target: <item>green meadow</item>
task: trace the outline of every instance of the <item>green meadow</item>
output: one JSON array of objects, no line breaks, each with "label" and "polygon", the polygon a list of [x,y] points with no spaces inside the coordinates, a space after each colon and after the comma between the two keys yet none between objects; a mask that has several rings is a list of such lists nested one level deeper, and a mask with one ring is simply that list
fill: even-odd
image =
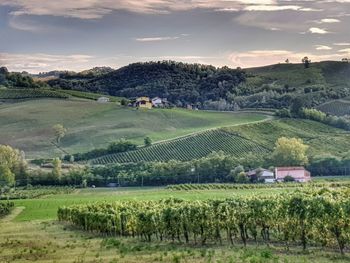
[{"label": "green meadow", "polygon": [[97,148],[105,147],[110,143],[122,138],[128,139],[138,144],[142,144],[144,137],[149,136],[154,142],[173,138],[209,129],[261,121],[266,119],[267,115],[256,113],[239,113],[223,112],[193,111],[182,109],[166,109],[138,110],[134,108],[125,108],[114,102],[103,104],[90,100],[76,99],[41,99],[37,100],[27,100],[15,103],[6,103],[0,104],[0,117],[1,121],[0,138],[0,144],[7,144],[25,151],[26,157],[30,159],[35,158],[61,156],[62,152],[50,143],[54,138],[52,126],[59,123],[65,126],[69,130],[61,142],[61,148],[70,153],[83,152]]}]

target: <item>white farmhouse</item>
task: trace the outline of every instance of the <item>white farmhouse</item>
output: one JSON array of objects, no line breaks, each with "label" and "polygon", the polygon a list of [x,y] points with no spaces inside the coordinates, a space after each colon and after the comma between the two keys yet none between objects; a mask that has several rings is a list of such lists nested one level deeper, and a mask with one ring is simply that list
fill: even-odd
[{"label": "white farmhouse", "polygon": [[250,170],[252,171],[247,172],[247,176],[251,178],[255,177],[256,178],[255,180],[259,179],[263,179],[265,183],[274,183],[275,181],[275,179],[274,172],[266,169],[262,169],[258,168],[259,169]]},{"label": "white farmhouse", "polygon": [[163,105],[163,100],[159,97],[154,97],[156,98],[152,98],[152,105],[155,107],[162,107]]}]

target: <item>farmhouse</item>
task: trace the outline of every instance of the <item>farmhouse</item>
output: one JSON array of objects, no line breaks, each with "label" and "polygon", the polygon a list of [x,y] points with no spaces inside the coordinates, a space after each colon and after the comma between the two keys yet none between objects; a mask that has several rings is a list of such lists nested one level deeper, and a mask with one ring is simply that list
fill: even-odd
[{"label": "farmhouse", "polygon": [[247,172],[247,176],[251,178],[255,178],[255,180],[262,179],[263,179],[265,183],[274,183],[275,181],[274,173],[271,171],[266,169],[262,169],[258,168],[259,169],[250,170],[252,171]]},{"label": "farmhouse", "polygon": [[97,100],[98,103],[106,103],[110,102],[110,99],[107,97],[99,97]]},{"label": "farmhouse", "polygon": [[284,181],[285,177],[289,176],[293,178],[294,178],[295,181],[300,182],[307,182],[311,180],[311,176],[309,171],[308,171],[303,167],[276,167],[275,170],[275,177],[277,182],[279,182]]},{"label": "farmhouse", "polygon": [[135,103],[137,108],[141,108],[150,109],[152,108],[152,102],[149,97],[140,97],[136,99],[136,103]]}]

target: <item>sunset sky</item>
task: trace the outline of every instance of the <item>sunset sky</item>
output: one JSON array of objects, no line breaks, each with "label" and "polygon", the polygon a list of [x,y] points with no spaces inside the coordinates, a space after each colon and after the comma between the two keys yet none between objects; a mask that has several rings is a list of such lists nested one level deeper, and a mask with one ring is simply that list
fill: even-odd
[{"label": "sunset sky", "polygon": [[116,0],[0,0],[0,66],[6,66],[12,71],[28,71],[34,73],[45,71],[66,69],[78,71],[96,66],[109,66],[117,68],[133,62],[144,61],[171,60],[209,64],[217,66],[250,67],[283,62],[288,58],[291,62],[300,62],[301,58],[306,55],[313,61],[328,60],[340,60],[345,57],[350,57],[350,0],[311,0],[305,1],[275,0]]}]

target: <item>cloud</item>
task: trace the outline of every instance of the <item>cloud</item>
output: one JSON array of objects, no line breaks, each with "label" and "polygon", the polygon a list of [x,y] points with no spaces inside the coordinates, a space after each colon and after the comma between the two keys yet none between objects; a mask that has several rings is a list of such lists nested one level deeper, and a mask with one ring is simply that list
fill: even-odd
[{"label": "cloud", "polygon": [[342,49],[337,52],[345,53],[349,53],[350,55],[350,48],[345,48],[347,49]]},{"label": "cloud", "polygon": [[245,68],[262,66],[267,65],[273,64],[284,63],[286,59],[293,63],[301,63],[301,59],[306,56],[307,56],[314,62],[328,60],[341,60],[344,56],[341,54],[323,54],[319,55],[311,53],[297,52],[286,50],[251,50],[253,51],[241,52],[242,53],[234,52],[228,55],[228,59],[231,63],[230,66],[235,67],[241,67]]},{"label": "cloud", "polygon": [[315,45],[316,50],[332,50],[332,47],[331,47],[324,45]]},{"label": "cloud", "polygon": [[68,69],[73,70],[80,70],[90,68],[96,61],[93,56],[81,54],[61,55],[44,54],[40,53],[30,54],[8,53],[0,53],[0,65],[6,66],[12,71],[26,71],[36,73],[44,71],[57,70],[64,70]]},{"label": "cloud", "polygon": [[323,29],[315,27],[310,27],[308,31],[313,34],[326,34],[331,33],[329,32],[325,29]]},{"label": "cloud", "polygon": [[70,17],[82,19],[99,19],[117,10],[124,10],[137,13],[154,14],[166,14],[175,11],[199,9],[208,9],[227,12],[233,12],[245,10],[252,11],[278,11],[287,10],[310,11],[320,11],[314,8],[292,5],[284,5],[276,0],[141,0],[77,0],[73,1],[69,0],[52,1],[48,0],[0,0],[0,5],[12,6],[15,10],[11,13],[13,16],[30,15],[46,15],[53,16]]},{"label": "cloud", "polygon": [[215,11],[220,12],[237,12],[241,10],[237,8],[218,8],[220,9],[215,9]]},{"label": "cloud", "polygon": [[282,11],[289,10],[296,11],[311,12],[315,12],[322,11],[322,9],[309,8],[300,6],[298,5],[272,5],[265,4],[261,5],[249,5],[244,8],[244,10],[249,11]]},{"label": "cloud", "polygon": [[139,42],[153,42],[162,41],[175,40],[180,38],[176,36],[177,37],[171,37],[168,36],[164,37],[152,37],[138,38],[134,39]]},{"label": "cloud", "polygon": [[292,10],[297,11],[295,10],[299,10],[303,7],[292,5],[280,5],[282,6],[276,5],[249,5],[244,8],[244,10],[249,11],[279,11],[288,10]]},{"label": "cloud", "polygon": [[320,23],[338,23],[342,22],[338,19],[330,18],[326,18],[324,19],[322,19],[316,22]]},{"label": "cloud", "polygon": [[350,42],[341,42],[337,43],[333,43],[333,45],[338,46],[350,46]]}]

